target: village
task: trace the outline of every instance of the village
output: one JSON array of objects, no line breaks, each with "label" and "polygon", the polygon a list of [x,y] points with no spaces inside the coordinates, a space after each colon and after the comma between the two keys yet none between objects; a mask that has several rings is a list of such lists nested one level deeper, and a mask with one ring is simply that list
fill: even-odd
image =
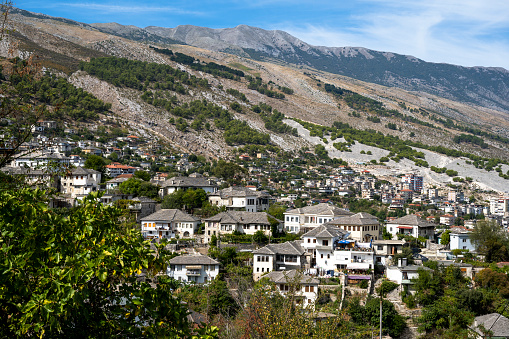
[{"label": "village", "polygon": [[[90,193],[101,192],[98,196],[104,204],[117,204],[122,201],[133,226],[139,229],[144,238],[155,243],[165,242],[179,255],[171,259],[164,274],[182,283],[206,284],[215,279],[225,270],[220,261],[210,256],[210,249],[232,248],[247,255],[241,265],[250,268],[254,282],[268,277],[283,295],[288,291],[290,282],[299,284],[295,299],[304,307],[314,307],[324,286],[321,279],[337,279],[337,285],[365,295],[377,295],[376,289],[385,279],[397,284],[396,294],[392,293],[392,301],[399,304],[399,311],[414,314],[403,304],[402,295],[414,293],[413,286],[421,271],[430,269],[422,265],[429,260],[437,261],[441,265],[458,267],[463,275],[472,280],[486,266],[477,266],[468,260],[483,260],[470,236],[478,222],[491,222],[507,233],[509,218],[509,197],[496,192],[483,192],[473,189],[463,179],[458,185],[430,186],[421,175],[413,173],[399,173],[381,178],[371,174],[369,166],[354,164],[329,165],[322,162],[312,151],[304,150],[294,156],[263,150],[251,150],[214,166],[196,155],[168,150],[153,140],[134,135],[125,135],[103,142],[77,138],[72,129],[64,132],[73,137],[46,139],[44,131],[55,127],[51,121],[41,121],[34,130],[34,139],[24,144],[10,165],[1,169],[4,173],[23,177],[30,185],[45,186],[55,190],[50,204],[55,208],[71,208]],[[201,192],[201,200],[194,206],[192,201],[173,209],[169,198],[188,191]],[[362,202],[365,208],[349,208],[353,201]],[[232,171],[221,174],[217,167],[231,167]],[[144,181],[145,191],[138,188]],[[367,208],[378,213],[369,214]]]}]

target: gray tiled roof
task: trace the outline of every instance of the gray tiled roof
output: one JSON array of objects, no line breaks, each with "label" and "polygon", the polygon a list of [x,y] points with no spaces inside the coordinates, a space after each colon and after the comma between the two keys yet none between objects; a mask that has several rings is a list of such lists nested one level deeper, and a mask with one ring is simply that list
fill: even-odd
[{"label": "gray tiled roof", "polygon": [[181,255],[183,256],[179,256],[172,258],[169,262],[170,264],[183,265],[204,265],[219,264],[219,262],[207,256],[203,255]]},{"label": "gray tiled roof", "polygon": [[165,187],[213,187],[217,185],[211,183],[209,179],[204,177],[174,177],[166,180],[162,185],[163,189]]},{"label": "gray tiled roof", "polygon": [[[218,214],[207,219],[204,221],[211,221],[218,222],[224,224],[261,224],[270,225],[269,216],[266,212],[258,212],[236,211],[227,211]],[[277,218],[271,217],[272,218],[281,222]]]},{"label": "gray tiled roof", "polygon": [[91,169],[89,169],[81,167],[77,167],[75,168],[74,168],[69,171],[71,175],[82,175],[97,174],[101,172]]},{"label": "gray tiled roof", "polygon": [[335,225],[378,225],[379,223],[376,217],[368,213],[362,212],[361,212],[354,215],[342,217],[341,218],[329,221],[328,224]]},{"label": "gray tiled roof", "polygon": [[509,319],[504,316],[497,313],[493,313],[485,315],[479,316],[475,318],[474,323],[472,327],[474,331],[481,334],[481,331],[477,328],[482,324],[485,329],[489,329],[492,333],[491,337],[495,338],[500,337],[504,338],[505,337],[509,337]]},{"label": "gray tiled roof", "polygon": [[277,283],[299,282],[301,284],[319,284],[319,281],[309,276],[304,275],[296,270],[290,270],[288,271],[273,271],[263,276],[269,278],[272,282]]},{"label": "gray tiled roof", "polygon": [[277,254],[298,255],[302,255],[305,253],[305,249],[301,245],[302,241],[298,240],[296,241],[292,241],[279,244],[270,244],[264,247],[254,251],[253,250],[253,254],[271,254],[269,255]]},{"label": "gray tiled roof", "polygon": [[162,209],[139,220],[144,221],[185,221],[190,222],[199,221],[200,219],[186,213],[180,210],[176,209]]},{"label": "gray tiled roof", "polygon": [[416,215],[408,215],[403,217],[402,217],[389,222],[387,223],[390,224],[406,225],[410,226],[429,227],[433,227],[436,225],[425,220],[420,218]]},{"label": "gray tiled roof", "polygon": [[324,203],[319,204],[310,206],[302,207],[304,208],[293,209],[285,212],[285,214],[310,214],[322,215],[345,216],[349,216],[354,214],[354,213],[330,204]]},{"label": "gray tiled roof", "polygon": [[313,229],[302,236],[303,237],[327,238],[333,238],[337,237],[342,238],[348,235],[350,233],[334,225],[328,224],[323,224],[318,227]]},{"label": "gray tiled roof", "polygon": [[219,192],[211,193],[210,196],[218,196],[223,199],[225,199],[231,197],[246,197],[250,196],[263,197],[270,197],[270,196],[267,192],[261,191],[255,191],[250,189],[246,187],[237,186],[233,186],[217,191]]}]

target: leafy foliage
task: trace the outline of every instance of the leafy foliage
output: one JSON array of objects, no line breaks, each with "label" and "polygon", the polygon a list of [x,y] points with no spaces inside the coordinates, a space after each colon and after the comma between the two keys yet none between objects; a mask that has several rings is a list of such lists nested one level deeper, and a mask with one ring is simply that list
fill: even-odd
[{"label": "leafy foliage", "polygon": [[[0,263],[0,332],[3,337],[84,337],[88,338],[121,336],[127,338],[168,336],[185,337],[191,334],[186,318],[187,310],[170,293],[177,285],[175,281],[163,276],[155,278],[155,274],[165,269],[168,253],[160,246],[155,254],[147,243],[143,242],[139,231],[131,229],[122,229],[117,221],[120,213],[117,209],[99,204],[96,194],[88,196],[66,217],[53,213],[45,203],[47,198],[44,191],[22,189],[15,191],[0,191],[0,250],[2,259]],[[143,270],[158,283],[153,288],[149,282],[138,281],[137,276]]]}]

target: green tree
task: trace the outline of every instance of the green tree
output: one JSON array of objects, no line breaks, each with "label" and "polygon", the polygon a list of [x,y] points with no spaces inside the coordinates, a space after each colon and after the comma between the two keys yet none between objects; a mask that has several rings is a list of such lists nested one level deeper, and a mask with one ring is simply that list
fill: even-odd
[{"label": "green tree", "polygon": [[[121,213],[116,208],[102,205],[95,193],[85,198],[65,217],[54,213],[45,203],[48,199],[46,192],[39,190],[21,189],[14,191],[0,191],[0,257],[0,333],[2,337],[53,337],[57,338],[138,337],[191,337],[191,330],[186,319],[187,309],[172,294],[178,283],[165,276],[155,276],[158,272],[165,271],[169,254],[161,244],[154,253],[147,242],[143,242],[139,231],[131,229],[121,230],[117,220]],[[154,285],[140,280],[137,275],[143,271],[158,283]]]},{"label": "green tree", "polygon": [[[402,316],[398,314],[393,304],[389,301],[384,299],[382,302],[382,322],[383,330],[388,332],[391,337],[398,337],[403,331],[406,326],[406,324]],[[365,308],[365,312],[367,320],[373,325],[379,324],[380,314],[380,298],[375,298],[367,301]]]},{"label": "green tree", "polygon": [[480,254],[484,255],[487,262],[492,262],[505,261],[509,260],[509,238],[508,233],[503,231],[502,227],[499,226],[496,221],[486,221],[482,220],[477,222],[470,236],[471,241],[475,244],[477,250]]},{"label": "green tree", "polygon": [[135,171],[134,176],[134,177],[140,179],[144,181],[150,181],[151,177],[149,172],[142,170]]},{"label": "green tree", "polygon": [[286,207],[282,205],[278,204],[274,204],[270,206],[269,205],[268,214],[280,220],[284,220],[284,212],[286,211]]},{"label": "green tree", "polygon": [[86,159],[84,166],[86,168],[91,169],[104,173],[107,164],[104,158],[101,157],[93,154]]},{"label": "green tree", "polygon": [[451,231],[450,230],[446,230],[442,235],[440,242],[443,245],[448,245],[450,242],[450,235]]},{"label": "green tree", "polygon": [[263,231],[259,230],[253,235],[253,241],[257,243],[258,244],[264,244],[268,242],[268,238],[264,233]]}]

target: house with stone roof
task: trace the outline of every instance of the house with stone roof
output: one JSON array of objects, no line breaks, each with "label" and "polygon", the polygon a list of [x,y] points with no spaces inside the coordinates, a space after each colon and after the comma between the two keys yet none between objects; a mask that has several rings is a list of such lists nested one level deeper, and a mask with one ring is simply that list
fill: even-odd
[{"label": "house with stone roof", "polygon": [[[498,313],[493,313],[485,315],[479,316],[474,319],[474,323],[469,327],[475,334],[478,339],[484,338],[509,338],[509,319],[506,317]],[[484,330],[488,330],[492,333],[487,333],[480,329],[481,324],[484,328]]]},{"label": "house with stone roof", "polygon": [[219,269],[220,263],[217,261],[205,255],[181,255],[171,259],[167,268],[167,275],[179,281],[185,282],[206,283],[216,278],[219,273]]},{"label": "house with stone roof", "polygon": [[302,245],[302,241],[291,241],[279,244],[270,244],[257,250],[253,251],[253,276],[254,280],[258,280],[260,276],[268,272],[277,271],[282,271],[296,269],[303,269],[308,267],[308,261],[306,258],[306,250]]},{"label": "house with stone roof", "polygon": [[177,209],[162,209],[154,213],[140,219],[141,223],[141,231],[143,236],[148,239],[160,239],[164,238],[169,239],[179,236],[181,238],[188,238],[193,237],[201,221],[200,219]]},{"label": "house with stone roof", "polygon": [[304,247],[306,251],[311,257],[311,267],[315,267],[324,268],[330,266],[329,268],[334,269],[334,264],[331,260],[331,255],[333,258],[334,245],[337,241],[345,239],[351,234],[336,226],[329,224],[324,224],[306,233],[302,236],[303,242],[302,246]]},{"label": "house with stone roof", "polygon": [[101,182],[101,172],[91,169],[78,167],[68,170],[61,178],[61,189],[62,193],[68,195],[72,198],[82,198],[92,192],[99,190],[99,186]]},{"label": "house with stone roof", "polygon": [[271,236],[271,223],[277,223],[278,229],[281,229],[282,221],[275,218],[264,212],[229,211],[226,211],[204,220],[205,226],[205,241],[208,243],[213,235],[230,234],[234,232],[238,232],[242,234],[254,234],[258,231],[263,231],[264,235]]},{"label": "house with stone roof", "polygon": [[222,207],[225,206],[227,210],[244,210],[250,212],[259,212],[268,210],[270,196],[267,192],[254,190],[246,187],[236,186],[232,186],[209,194],[208,198],[211,205]]},{"label": "house with stone roof", "polygon": [[416,215],[408,215],[403,217],[387,222],[386,226],[386,230],[394,236],[398,234],[410,235],[416,238],[420,236],[431,240],[434,236],[435,224],[421,218]]},{"label": "house with stone roof", "polygon": [[293,296],[296,303],[300,304],[304,307],[313,307],[318,295],[318,290],[319,280],[303,274],[297,270],[291,270],[289,271],[273,271],[264,276],[274,283],[277,289],[282,295],[286,295],[289,293],[294,293]]},{"label": "house with stone roof", "polygon": [[350,237],[355,240],[362,242],[368,242],[372,240],[377,240],[381,238],[380,230],[380,223],[376,217],[368,213],[364,212],[361,212],[353,215],[346,216],[336,219],[329,221],[328,224],[336,226],[350,233]]},{"label": "house with stone roof", "polygon": [[289,210],[284,213],[285,218],[284,225],[286,231],[292,233],[306,232],[321,225],[322,224],[332,220],[347,216],[353,215],[354,213],[327,203],[320,203],[320,204]]},{"label": "house with stone roof", "polygon": [[161,198],[178,190],[197,189],[203,189],[207,193],[213,193],[217,191],[217,185],[212,179],[204,177],[198,176],[191,176],[187,177],[181,176],[179,177],[173,177],[168,179],[163,182],[159,191],[159,194]]},{"label": "house with stone roof", "polygon": [[317,269],[322,273],[344,269],[349,270],[366,270],[374,268],[374,252],[370,243],[362,243],[352,239],[349,232],[329,222],[319,227],[308,232],[302,236],[303,242],[303,246],[311,256],[311,267]]}]

